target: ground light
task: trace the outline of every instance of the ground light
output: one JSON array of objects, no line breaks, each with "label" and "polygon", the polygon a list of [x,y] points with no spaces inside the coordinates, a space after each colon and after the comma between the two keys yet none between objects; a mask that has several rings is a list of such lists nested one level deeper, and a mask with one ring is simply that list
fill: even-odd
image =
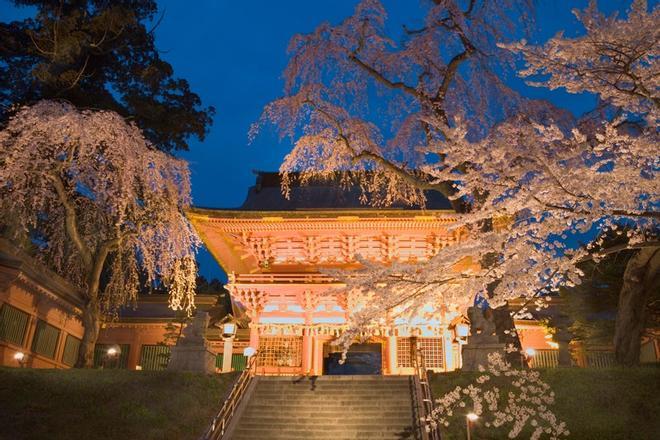
[{"label": "ground light", "polygon": [[25,353],[19,351],[14,354],[13,358],[17,361],[21,368],[24,367],[25,363]]},{"label": "ground light", "polygon": [[527,362],[528,366],[533,367],[534,365],[532,362],[535,355],[536,355],[536,351],[535,349],[530,347],[525,350],[525,361]]},{"label": "ground light", "polygon": [[476,421],[479,417],[477,414],[473,413],[467,413],[466,418],[467,440],[471,440],[471,423]]},{"label": "ground light", "polygon": [[103,367],[107,369],[110,365],[110,368],[118,366],[114,364],[118,361],[118,359],[120,353],[120,349],[116,346],[112,346],[107,349],[105,359],[103,359]]}]

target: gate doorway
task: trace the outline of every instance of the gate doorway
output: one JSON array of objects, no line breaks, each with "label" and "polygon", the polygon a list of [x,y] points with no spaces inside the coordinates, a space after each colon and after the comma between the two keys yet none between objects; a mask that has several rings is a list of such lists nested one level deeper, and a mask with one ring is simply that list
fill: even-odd
[{"label": "gate doorway", "polygon": [[[324,357],[324,374],[329,375],[378,375],[382,374],[382,343],[366,343],[364,344],[352,344],[347,354],[346,360],[342,365],[340,362],[342,355],[341,351],[335,352],[330,352],[327,357]],[[333,345],[331,349],[337,349]]]}]

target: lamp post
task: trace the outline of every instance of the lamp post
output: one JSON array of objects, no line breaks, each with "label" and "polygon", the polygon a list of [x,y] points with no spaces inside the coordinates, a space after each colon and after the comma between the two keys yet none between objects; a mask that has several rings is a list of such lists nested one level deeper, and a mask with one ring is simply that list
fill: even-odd
[{"label": "lamp post", "polygon": [[20,351],[18,352],[16,352],[13,357],[18,363],[21,368],[25,368],[26,354]]},{"label": "lamp post", "polygon": [[227,322],[223,324],[222,331],[222,335],[224,342],[223,353],[222,373],[230,372],[231,368],[233,347],[233,342],[236,332],[236,324],[233,322]]},{"label": "lamp post", "polygon": [[467,439],[467,440],[471,440],[471,423],[475,421],[479,418],[477,414],[473,413],[468,413],[466,416]]}]

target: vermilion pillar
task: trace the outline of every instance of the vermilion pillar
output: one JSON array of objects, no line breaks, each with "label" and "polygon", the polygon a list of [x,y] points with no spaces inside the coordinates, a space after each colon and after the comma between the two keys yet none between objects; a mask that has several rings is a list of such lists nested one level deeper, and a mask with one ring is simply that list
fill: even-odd
[{"label": "vermilion pillar", "polygon": [[387,336],[388,346],[388,351],[387,349],[388,357],[388,364],[389,374],[398,374],[397,367],[397,340],[396,336]]},{"label": "vermilion pillar", "polygon": [[259,335],[258,330],[255,323],[250,323],[250,340],[249,344],[255,351],[259,349]]},{"label": "vermilion pillar", "polygon": [[302,348],[302,370],[303,374],[310,374],[313,368],[313,337],[309,333],[309,329],[304,329],[303,335]]}]

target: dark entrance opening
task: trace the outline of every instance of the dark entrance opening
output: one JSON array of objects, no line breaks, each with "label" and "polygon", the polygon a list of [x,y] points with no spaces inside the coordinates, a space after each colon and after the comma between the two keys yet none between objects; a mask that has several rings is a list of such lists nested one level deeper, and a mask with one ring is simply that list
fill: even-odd
[{"label": "dark entrance opening", "polygon": [[353,344],[348,351],[346,361],[342,364],[338,363],[341,359],[342,351],[329,353],[324,359],[324,374],[331,375],[377,375],[382,374],[382,345],[379,343],[367,343],[365,344]]}]

